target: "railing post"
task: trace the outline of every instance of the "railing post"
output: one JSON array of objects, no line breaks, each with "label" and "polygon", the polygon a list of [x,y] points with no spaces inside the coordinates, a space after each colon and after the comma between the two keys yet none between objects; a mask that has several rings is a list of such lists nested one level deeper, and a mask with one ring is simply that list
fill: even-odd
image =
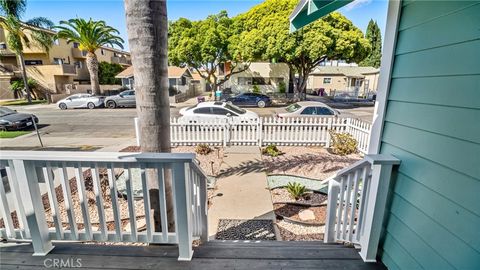
[{"label": "railing post", "polygon": [[50,252],[54,248],[49,237],[49,233],[45,217],[45,212],[38,182],[38,179],[33,161],[13,160],[14,171],[15,173],[25,212],[28,226],[30,231],[34,252],[33,256],[44,256]]},{"label": "railing post", "polygon": [[191,182],[189,170],[191,166],[187,163],[181,162],[177,162],[172,165],[173,181],[173,189],[175,201],[175,222],[179,253],[178,261],[190,261],[193,255],[192,244],[192,212],[190,196],[191,188]]},{"label": "railing post", "polygon": [[136,140],[137,146],[140,146],[140,132],[139,121],[138,117],[135,117],[134,120],[135,132],[136,136]]},{"label": "railing post", "polygon": [[208,206],[207,185],[207,180],[204,176],[200,175],[199,184],[200,194],[199,192],[200,200],[200,213],[197,213],[200,215],[201,223],[201,234],[200,239],[202,243],[204,243],[208,241]]},{"label": "railing post", "polygon": [[363,233],[360,239],[361,250],[360,255],[365,262],[375,262],[379,245],[385,213],[391,179],[391,176],[393,165],[397,165],[401,162],[394,157],[382,155],[367,155],[366,158],[371,160],[372,166],[372,176],[370,182],[370,187],[366,197],[366,204]]},{"label": "railing post", "polygon": [[327,214],[325,226],[324,241],[326,243],[331,243],[335,242],[335,232],[336,214],[337,204],[340,188],[339,183],[333,179],[328,182],[328,195],[327,210]]}]

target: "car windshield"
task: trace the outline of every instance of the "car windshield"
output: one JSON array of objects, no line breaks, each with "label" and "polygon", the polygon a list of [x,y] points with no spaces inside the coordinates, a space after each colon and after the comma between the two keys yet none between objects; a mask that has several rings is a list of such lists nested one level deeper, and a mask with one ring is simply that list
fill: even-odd
[{"label": "car windshield", "polygon": [[225,104],[225,106],[224,107],[229,110],[238,114],[245,114],[246,112],[246,110],[232,104]]},{"label": "car windshield", "polygon": [[10,109],[5,107],[1,107],[0,110],[0,115],[1,117],[12,114],[16,113],[16,112]]},{"label": "car windshield", "polygon": [[291,113],[296,111],[300,109],[301,107],[302,106],[296,103],[295,103],[293,104],[292,104],[285,108],[286,111]]}]

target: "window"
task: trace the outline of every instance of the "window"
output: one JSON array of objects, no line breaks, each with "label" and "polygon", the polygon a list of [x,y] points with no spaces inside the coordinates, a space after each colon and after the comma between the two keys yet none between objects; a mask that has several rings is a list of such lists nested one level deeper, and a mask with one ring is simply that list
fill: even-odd
[{"label": "window", "polygon": [[324,78],[323,81],[324,84],[330,84],[331,82],[331,78]]},{"label": "window", "polygon": [[252,78],[246,77],[238,77],[238,85],[252,85]]},{"label": "window", "polygon": [[59,40],[60,39],[54,39],[53,44],[58,46],[59,44],[60,46]]},{"label": "window", "polygon": [[327,108],[323,107],[317,107],[317,114],[320,115],[334,115],[334,112]]},{"label": "window", "polygon": [[41,60],[25,60],[25,65],[42,65],[43,63],[43,61]]},{"label": "window", "polygon": [[256,85],[268,85],[267,80],[269,81],[269,79],[268,78],[258,77],[254,77],[252,78],[253,80],[253,84]]},{"label": "window", "polygon": [[246,110],[235,105],[231,104],[225,104],[225,106],[224,107],[229,110],[237,114],[245,114],[246,112]]},{"label": "window", "polygon": [[79,48],[80,44],[78,42],[74,42],[73,44],[73,48]]},{"label": "window", "polygon": [[202,107],[204,108],[199,108],[194,111],[195,114],[211,114],[211,110],[210,107]]},{"label": "window", "polygon": [[105,55],[105,53],[103,49],[101,49],[101,55]]},{"label": "window", "polygon": [[81,69],[83,67],[83,63],[81,61],[78,61],[74,62],[74,64],[77,68]]},{"label": "window", "polygon": [[304,109],[301,113],[303,115],[315,115],[317,114],[316,109],[316,107],[308,107]]},{"label": "window", "polygon": [[302,106],[296,103],[293,104],[289,105],[286,109],[286,111],[291,113],[296,111],[300,109],[301,107]]},{"label": "window", "polygon": [[212,114],[218,115],[222,115],[226,116],[228,114],[234,115],[228,111],[222,108],[214,107],[212,109]]}]

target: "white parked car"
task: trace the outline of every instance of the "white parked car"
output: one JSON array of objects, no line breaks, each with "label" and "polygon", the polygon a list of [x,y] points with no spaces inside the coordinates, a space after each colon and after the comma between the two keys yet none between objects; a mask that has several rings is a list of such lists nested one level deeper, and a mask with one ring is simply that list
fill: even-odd
[{"label": "white parked car", "polygon": [[86,94],[75,94],[61,100],[56,103],[59,108],[63,110],[71,108],[87,108],[92,109],[103,106],[104,102],[104,97],[102,96],[95,96],[90,94],[84,93]]},{"label": "white parked car", "polygon": [[282,108],[276,111],[276,116],[280,118],[297,117],[332,117],[339,116],[340,112],[333,109],[324,103],[320,102],[308,101],[302,102],[297,102],[290,105],[284,108]]},{"label": "white parked car", "polygon": [[235,105],[225,102],[202,102],[192,107],[182,108],[179,113],[185,118],[206,119],[224,119],[247,118],[251,119],[254,118],[258,118],[258,115],[252,111],[246,110]]}]

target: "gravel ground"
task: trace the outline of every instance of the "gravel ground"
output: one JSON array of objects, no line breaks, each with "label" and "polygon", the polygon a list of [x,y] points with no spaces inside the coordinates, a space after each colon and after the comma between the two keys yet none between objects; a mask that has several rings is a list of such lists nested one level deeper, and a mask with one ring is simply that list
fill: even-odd
[{"label": "gravel ground", "polygon": [[294,202],[311,204],[315,205],[319,205],[327,202],[328,196],[324,194],[318,193],[309,192],[307,196],[304,197],[297,200],[291,197],[286,188],[276,188],[271,190],[272,201],[273,203],[288,202]]},{"label": "gravel ground", "polygon": [[277,222],[277,226],[280,232],[281,237],[285,241],[308,241],[323,240],[324,236],[324,226],[308,226],[298,225],[281,220]]},{"label": "gravel ground", "polygon": [[[274,210],[275,214],[283,216],[289,218],[293,220],[311,224],[324,224],[326,217],[326,206],[320,206],[310,207],[295,205],[288,204],[284,204],[278,203],[280,204],[274,204]],[[304,221],[300,220],[298,213],[303,210],[311,210],[314,214],[316,220],[308,220]]]},{"label": "gravel ground", "polygon": [[250,220],[228,219],[220,219],[218,225],[217,233],[214,239],[221,240],[276,240],[274,229],[273,220]]},{"label": "gravel ground", "polygon": [[279,150],[283,152],[284,154],[277,157],[273,157],[262,155],[266,170],[268,174],[279,174],[296,175],[314,179],[323,180],[333,175],[336,171],[346,167],[362,158],[359,154],[354,154],[346,156],[341,156],[330,153],[326,148],[314,146],[278,146]]}]

